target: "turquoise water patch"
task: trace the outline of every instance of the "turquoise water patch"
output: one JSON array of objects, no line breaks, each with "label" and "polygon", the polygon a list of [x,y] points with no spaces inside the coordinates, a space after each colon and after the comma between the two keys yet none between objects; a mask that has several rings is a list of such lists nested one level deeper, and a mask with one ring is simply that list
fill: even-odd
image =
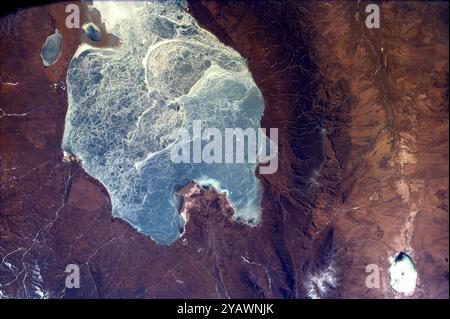
[{"label": "turquoise water patch", "polygon": [[88,23],[82,26],[85,32],[87,38],[93,41],[98,42],[96,41],[101,41],[101,31],[95,24],[91,23]]}]

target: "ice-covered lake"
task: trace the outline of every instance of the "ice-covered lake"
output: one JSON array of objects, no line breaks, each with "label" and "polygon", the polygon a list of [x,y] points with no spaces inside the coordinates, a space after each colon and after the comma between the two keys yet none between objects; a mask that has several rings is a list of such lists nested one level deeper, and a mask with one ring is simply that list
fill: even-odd
[{"label": "ice-covered lake", "polygon": [[174,191],[193,180],[200,184],[212,186],[227,193],[227,197],[235,211],[235,217],[256,224],[260,217],[261,186],[255,175],[256,163],[226,164],[186,163],[174,164],[169,154],[176,141],[173,132],[178,128],[190,128],[194,120],[201,120],[203,126],[218,128],[259,128],[264,107],[261,93],[255,84],[244,60],[237,52],[219,42],[212,34],[200,28],[192,17],[184,11],[179,1],[133,2],[116,1],[110,4],[103,2],[93,4],[100,12],[108,30],[120,38],[122,45],[119,49],[96,49],[85,45],[80,47],[70,63],[67,76],[69,107],[66,119],[62,149],[77,156],[88,173],[99,180],[106,188],[111,198],[114,216],[125,219],[140,231],[162,244],[169,244],[178,238],[184,227],[184,222],[178,211],[179,207]]}]

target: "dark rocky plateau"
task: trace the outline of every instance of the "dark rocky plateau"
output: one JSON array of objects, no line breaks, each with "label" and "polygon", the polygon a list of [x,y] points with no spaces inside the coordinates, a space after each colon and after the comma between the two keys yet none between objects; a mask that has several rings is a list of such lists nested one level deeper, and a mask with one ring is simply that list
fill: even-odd
[{"label": "dark rocky plateau", "polygon": [[[320,298],[402,298],[389,286],[389,258],[403,251],[412,256],[417,267],[418,281],[415,293],[409,298],[448,298],[449,217],[448,212],[449,161],[448,138],[448,4],[444,2],[381,2],[381,29],[368,29],[364,26],[365,2],[329,1],[192,1],[188,9],[201,25],[244,56],[256,82],[263,94],[266,106],[262,126],[280,128],[280,164],[277,174],[260,177],[264,187],[263,216],[260,226],[250,227],[231,219],[232,211],[221,194],[193,186],[194,192],[184,192],[184,207],[190,219],[182,237],[170,246],[159,245],[121,220],[112,217],[109,197],[102,184],[86,174],[77,161],[64,161],[61,146],[67,103],[65,79],[68,64],[80,42],[87,41],[82,29],[66,29],[65,24],[65,2],[27,8],[0,18],[0,297],[31,298],[42,296],[53,298],[308,298],[312,291]],[[44,68],[39,55],[42,43],[57,27],[63,36],[62,54],[54,65]],[[66,265],[74,263],[81,266],[81,288],[65,289]],[[381,289],[367,289],[365,267],[369,264],[380,265]],[[99,46],[115,45],[117,39],[103,35]],[[322,280],[329,273],[333,280]]]}]

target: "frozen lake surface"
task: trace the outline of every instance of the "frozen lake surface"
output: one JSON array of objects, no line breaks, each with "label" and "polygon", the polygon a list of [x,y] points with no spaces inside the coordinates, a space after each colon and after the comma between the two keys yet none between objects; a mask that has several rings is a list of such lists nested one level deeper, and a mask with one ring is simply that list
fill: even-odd
[{"label": "frozen lake surface", "polygon": [[213,35],[199,27],[193,18],[184,11],[179,1],[147,2],[132,2],[94,3],[101,13],[109,32],[119,37],[123,45],[117,49],[97,49],[85,45],[79,48],[70,64],[67,76],[69,107],[67,115],[62,149],[77,156],[88,173],[99,180],[108,190],[112,203],[114,216],[125,219],[140,231],[162,244],[170,244],[179,237],[184,228],[184,221],[178,213],[179,205],[174,194],[176,190],[193,180],[203,185],[212,186],[227,193],[227,197],[235,211],[235,217],[256,224],[260,218],[261,185],[255,175],[256,163],[228,164],[184,163],[176,164],[171,161],[170,150],[177,141],[172,132],[182,127],[190,129],[194,120],[201,120],[204,127],[225,128],[259,128],[264,108],[262,96],[255,84],[244,60],[237,52],[219,42]]},{"label": "frozen lake surface", "polygon": [[61,54],[62,44],[63,39],[61,34],[57,28],[55,32],[47,37],[42,47],[41,52],[41,57],[42,61],[45,66],[49,66],[53,65],[57,61]]}]

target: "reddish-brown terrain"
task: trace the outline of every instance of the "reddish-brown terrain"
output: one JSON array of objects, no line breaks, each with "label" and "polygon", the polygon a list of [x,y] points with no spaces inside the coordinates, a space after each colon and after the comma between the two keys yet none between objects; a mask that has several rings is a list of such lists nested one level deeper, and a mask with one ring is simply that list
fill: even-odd
[{"label": "reddish-brown terrain", "polygon": [[[366,3],[347,2],[255,1],[193,1],[189,1],[189,11],[201,25],[244,56],[265,100],[264,127],[279,127],[280,166],[277,174],[261,177],[264,188],[262,224],[254,228],[230,219],[232,212],[221,194],[193,186],[184,190],[185,201],[183,211],[189,218],[185,232],[180,239],[170,246],[159,245],[121,220],[112,217],[109,196],[102,185],[84,172],[79,163],[63,159],[61,146],[67,103],[65,80],[68,64],[79,43],[87,40],[81,29],[66,29],[64,3],[28,8],[0,19],[0,297],[49,298],[296,298],[395,298],[406,297],[390,288],[388,274],[389,258],[403,251],[411,255],[418,270],[418,283],[413,298],[448,298],[448,177],[448,4],[443,2],[381,2],[381,29],[367,29],[364,24]],[[45,68],[39,55],[43,42],[57,27],[63,35],[63,52],[56,64]],[[65,289],[66,267],[69,263],[81,266],[81,288]],[[381,270],[381,288],[368,289],[365,284],[367,264],[378,264]],[[115,39],[107,36],[102,28],[105,41],[98,45],[116,45]],[[98,24],[101,17],[92,17]]]}]

